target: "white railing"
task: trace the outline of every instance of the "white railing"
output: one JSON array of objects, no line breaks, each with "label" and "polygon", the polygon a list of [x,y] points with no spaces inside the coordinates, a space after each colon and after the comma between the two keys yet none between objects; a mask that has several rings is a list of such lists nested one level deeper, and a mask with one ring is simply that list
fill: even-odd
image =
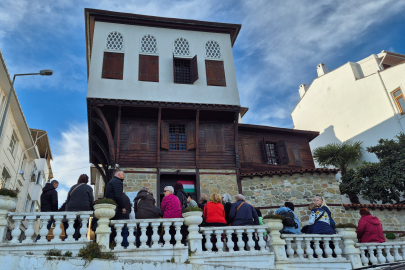
[{"label": "white railing", "polygon": [[[53,243],[64,242],[88,241],[87,236],[88,229],[87,224],[91,215],[93,215],[93,211],[84,211],[80,212],[32,212],[24,213],[12,212],[8,213],[9,220],[15,224],[11,234],[12,239],[8,243],[14,244],[39,243],[44,243],[48,242],[47,237],[49,230],[47,225],[52,218],[55,222],[55,226],[52,233],[54,237],[50,242]],[[79,231],[81,235],[80,239],[74,240],[75,228],[73,227],[75,219],[80,217],[82,226]],[[63,232],[61,228],[62,221],[68,223],[69,225],[65,233],[67,238],[63,240],[59,238]],[[22,232],[21,227],[22,222],[26,228],[24,232],[26,238],[20,242],[19,238],[20,238]],[[36,236],[39,234],[42,237],[36,241]],[[39,231],[34,228],[40,227]],[[42,223],[42,226],[39,224]]]},{"label": "white railing", "polygon": [[342,249],[340,248],[340,244],[342,237],[336,234],[332,235],[316,234],[282,234],[280,237],[286,241],[286,253],[289,259],[307,259],[312,262],[315,258],[320,259],[325,258],[328,260],[332,260],[336,258],[338,260],[342,260]]},{"label": "white railing", "polygon": [[384,263],[393,263],[393,262],[405,260],[405,242],[387,242],[383,243],[358,243],[354,245],[360,249],[361,253],[361,259],[363,266],[367,266],[370,264],[374,265]]},{"label": "white railing", "polygon": [[[110,224],[115,227],[117,235],[116,234],[115,241],[116,245],[113,250],[134,249],[148,249],[155,248],[166,249],[181,248],[186,246],[180,242],[182,241],[181,227],[184,222],[184,218],[174,218],[172,219],[146,219],[124,220],[111,220]],[[129,244],[128,247],[123,247],[124,238],[121,233],[125,225],[129,232],[127,240]],[[170,242],[172,236],[170,233],[170,227],[175,226],[175,231],[174,238],[176,242],[173,246]],[[140,245],[136,247],[136,232],[139,228],[141,232],[141,236],[139,237]],[[148,227],[151,228],[152,232],[149,245],[147,245],[148,239],[147,231]],[[164,232],[161,239],[162,228]]]},{"label": "white railing", "polygon": [[[266,242],[263,237],[263,236],[266,231],[267,226],[228,226],[224,227],[201,227],[200,230],[206,240],[203,247],[207,250],[202,252],[212,252],[215,244],[217,252],[238,252],[233,249],[237,247],[238,251],[244,251],[245,249],[251,252],[266,252]],[[236,243],[231,239],[234,234],[237,239]],[[256,245],[257,251],[255,248]]]}]

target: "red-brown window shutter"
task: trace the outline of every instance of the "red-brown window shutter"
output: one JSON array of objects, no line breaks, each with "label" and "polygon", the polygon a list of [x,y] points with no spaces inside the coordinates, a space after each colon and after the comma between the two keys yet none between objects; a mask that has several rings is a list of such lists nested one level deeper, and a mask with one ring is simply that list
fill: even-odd
[{"label": "red-brown window shutter", "polygon": [[215,152],[216,150],[216,142],[215,137],[214,126],[212,125],[206,125],[204,126],[205,136],[205,144],[206,152]]},{"label": "red-brown window shutter", "polygon": [[139,75],[138,77],[139,81],[146,81],[159,82],[159,57],[157,56],[145,55],[139,55]]},{"label": "red-brown window shutter", "polygon": [[139,150],[144,150],[148,151],[149,149],[149,123],[140,123],[140,128],[139,145]]},{"label": "red-brown window shutter", "polygon": [[189,122],[186,126],[186,149],[188,150],[197,148],[196,147],[196,126],[194,122],[190,123]]},{"label": "red-brown window shutter", "polygon": [[298,144],[294,143],[291,144],[291,145],[293,156],[295,163],[296,166],[302,166],[302,161],[300,156]]},{"label": "red-brown window shutter", "polygon": [[243,151],[244,159],[245,162],[260,163],[261,163],[260,153],[258,144],[262,142],[255,139],[243,139],[242,142],[242,147]]},{"label": "red-brown window shutter", "polygon": [[168,150],[169,150],[169,124],[167,122],[161,121],[161,148]]},{"label": "red-brown window shutter", "polygon": [[220,86],[226,86],[224,67],[223,61],[205,60],[206,68],[207,85]]},{"label": "red-brown window shutter", "polygon": [[216,146],[216,151],[219,152],[224,152],[225,150],[225,143],[223,129],[222,125],[214,125],[214,130]]},{"label": "red-brown window shutter", "polygon": [[277,142],[277,147],[280,163],[281,165],[290,163],[289,162],[289,158],[288,155],[287,148],[286,144],[284,140],[281,140]]},{"label": "red-brown window shutter", "polygon": [[129,126],[129,150],[139,150],[139,143],[140,131],[140,127],[139,122],[132,121]]},{"label": "red-brown window shutter", "polygon": [[190,82],[193,84],[197,79],[198,81],[198,74],[197,59],[197,55],[196,55],[191,59],[190,66]]},{"label": "red-brown window shutter", "polygon": [[253,161],[252,155],[250,147],[250,140],[248,139],[242,139],[242,148],[243,152],[244,162],[248,163]]},{"label": "red-brown window shutter", "polygon": [[115,79],[123,79],[124,54],[120,53],[104,52],[103,66],[102,71],[102,78]]}]

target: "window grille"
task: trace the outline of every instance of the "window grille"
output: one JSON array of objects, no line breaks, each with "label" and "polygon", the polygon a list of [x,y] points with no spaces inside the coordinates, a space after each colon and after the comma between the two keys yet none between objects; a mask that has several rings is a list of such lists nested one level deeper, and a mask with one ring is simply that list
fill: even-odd
[{"label": "window grille", "polygon": [[218,43],[218,42],[211,40],[212,41],[208,41],[205,45],[205,56],[208,58],[221,58],[221,54],[220,47]]},{"label": "window grille", "polygon": [[124,46],[123,39],[123,35],[118,32],[114,31],[110,33],[109,33],[107,37],[106,48],[106,49],[113,50],[123,50],[123,44]]},{"label": "window grille", "polygon": [[277,148],[275,143],[266,142],[266,152],[267,156],[268,164],[277,165],[279,164],[279,159],[278,157]]},{"label": "window grille", "polygon": [[188,40],[184,38],[177,38],[174,42],[174,55],[185,56],[191,55],[190,54],[190,49]]},{"label": "window grille", "polygon": [[186,140],[185,129],[185,125],[174,125],[170,124],[169,127],[169,149],[171,150],[175,150],[186,151]]},{"label": "window grille", "polygon": [[191,83],[190,78],[190,60],[183,60],[175,59],[174,68],[175,68],[174,73],[174,82],[177,83],[183,83],[187,84]]},{"label": "window grille", "polygon": [[141,42],[141,53],[149,53],[156,54],[157,52],[157,39],[152,35],[146,35],[142,37]]}]

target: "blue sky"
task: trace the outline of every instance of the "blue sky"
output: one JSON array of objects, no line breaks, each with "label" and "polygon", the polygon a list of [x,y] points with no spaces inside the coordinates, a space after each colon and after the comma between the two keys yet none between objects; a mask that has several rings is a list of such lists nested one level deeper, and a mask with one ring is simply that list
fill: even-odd
[{"label": "blue sky", "polygon": [[84,21],[84,7],[149,15],[242,24],[242,28],[234,47],[234,59],[242,105],[251,108],[244,118],[246,123],[292,128],[291,112],[299,100],[298,87],[303,83],[309,85],[316,76],[316,67],[320,62],[324,63],[332,70],[350,61],[358,61],[372,54],[387,50],[405,54],[405,1],[389,0],[359,1],[354,0],[326,1],[306,1],[302,0],[288,1],[257,0],[243,1],[194,0],[178,1],[159,0],[153,1],[85,1],[65,0],[61,1],[13,0],[1,0],[0,5],[0,46],[11,76],[15,73],[36,72],[41,69],[54,69],[54,75],[50,77],[35,76],[21,77],[16,80],[15,87],[29,126],[48,131],[54,159],[52,164],[56,179],[61,180],[60,199],[66,195],[66,189],[76,182],[80,173],[89,173],[88,162],[86,94],[87,86]]}]

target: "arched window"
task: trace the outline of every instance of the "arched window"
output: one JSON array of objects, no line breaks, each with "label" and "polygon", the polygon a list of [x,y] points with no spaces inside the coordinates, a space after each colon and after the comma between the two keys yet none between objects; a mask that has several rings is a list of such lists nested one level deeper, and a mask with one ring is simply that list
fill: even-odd
[{"label": "arched window", "polygon": [[189,56],[190,54],[190,48],[188,40],[184,38],[180,37],[181,38],[177,38],[174,42],[174,55],[183,56]]},{"label": "arched window", "polygon": [[157,39],[152,35],[148,35],[150,34],[143,36],[141,40],[141,53],[156,54],[157,54]]},{"label": "arched window", "polygon": [[220,47],[218,43],[218,42],[211,40],[205,44],[205,57],[208,58],[221,58],[221,54]]},{"label": "arched window", "polygon": [[116,31],[113,31],[108,34],[106,42],[106,49],[111,50],[123,50],[124,47],[123,38],[122,34]]}]

